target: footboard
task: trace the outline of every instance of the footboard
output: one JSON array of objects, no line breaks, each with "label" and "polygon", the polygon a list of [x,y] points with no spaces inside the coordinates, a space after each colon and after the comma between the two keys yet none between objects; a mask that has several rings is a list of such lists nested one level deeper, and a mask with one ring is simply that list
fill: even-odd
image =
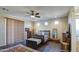
[{"label": "footboard", "polygon": [[44,36],[42,35],[34,35],[33,38],[41,39],[41,44],[45,43],[44,42]]},{"label": "footboard", "polygon": [[36,49],[38,46],[37,47],[37,42],[29,40],[26,40],[26,46]]}]

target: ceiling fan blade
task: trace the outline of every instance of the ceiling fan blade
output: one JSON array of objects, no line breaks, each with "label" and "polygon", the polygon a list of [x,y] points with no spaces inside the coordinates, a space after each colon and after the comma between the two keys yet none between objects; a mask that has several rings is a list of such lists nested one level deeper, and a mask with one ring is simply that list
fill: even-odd
[{"label": "ceiling fan blade", "polygon": [[25,16],[30,16],[30,14],[25,14]]},{"label": "ceiling fan blade", "polygon": [[31,10],[29,11],[31,12],[26,12],[26,15],[29,16],[29,15],[32,16],[32,15],[38,18],[40,18],[40,17],[39,13],[35,13],[35,11]]},{"label": "ceiling fan blade", "polygon": [[25,13],[30,15],[30,13],[28,12]]},{"label": "ceiling fan blade", "polygon": [[39,15],[39,13],[34,14],[37,15]]},{"label": "ceiling fan blade", "polygon": [[39,16],[34,16],[39,18],[41,17]]}]

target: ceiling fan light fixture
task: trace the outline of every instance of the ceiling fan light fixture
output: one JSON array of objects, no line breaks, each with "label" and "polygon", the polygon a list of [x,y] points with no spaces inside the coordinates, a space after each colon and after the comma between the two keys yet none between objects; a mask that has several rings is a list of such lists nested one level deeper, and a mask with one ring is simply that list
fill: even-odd
[{"label": "ceiling fan light fixture", "polygon": [[59,21],[55,21],[54,24],[57,25],[59,24]]},{"label": "ceiling fan light fixture", "polygon": [[40,26],[40,23],[37,23],[37,26]]},{"label": "ceiling fan light fixture", "polygon": [[31,18],[35,18],[35,16],[31,15]]},{"label": "ceiling fan light fixture", "polygon": [[48,24],[48,22],[45,22],[44,25],[47,26]]}]

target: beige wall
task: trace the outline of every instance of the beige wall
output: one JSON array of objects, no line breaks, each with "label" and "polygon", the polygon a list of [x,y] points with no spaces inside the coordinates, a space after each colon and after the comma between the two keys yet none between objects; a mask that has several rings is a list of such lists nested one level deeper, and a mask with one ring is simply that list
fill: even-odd
[{"label": "beige wall", "polygon": [[31,29],[32,28],[32,24],[31,21],[27,21],[29,20],[25,21],[24,22],[24,28],[30,28]]},{"label": "beige wall", "polygon": [[[52,29],[56,28],[58,31],[58,39],[60,39],[61,41],[62,37],[62,33],[66,31],[67,31],[68,27],[68,21],[67,17],[63,17],[65,18],[55,19],[59,21],[59,23],[60,24],[56,25],[54,23],[55,20],[49,20],[48,23],[48,26],[46,26],[45,27],[44,22],[46,22],[48,21],[39,21],[35,23],[35,28],[36,30],[35,31],[37,34],[39,30],[50,30],[51,31],[51,35],[52,33]],[[37,23],[40,23],[40,26],[37,25]],[[51,36],[52,39],[52,35]]]},{"label": "beige wall", "polygon": [[2,17],[0,15],[0,46],[6,45],[6,39],[5,41],[6,35],[5,36],[6,33],[5,28],[6,28],[5,24],[6,26],[6,20]]},{"label": "beige wall", "polygon": [[24,28],[29,28],[30,30],[31,32],[32,30],[32,34],[33,33],[35,29],[34,28],[34,22],[29,20],[28,22],[28,20],[24,22]]}]

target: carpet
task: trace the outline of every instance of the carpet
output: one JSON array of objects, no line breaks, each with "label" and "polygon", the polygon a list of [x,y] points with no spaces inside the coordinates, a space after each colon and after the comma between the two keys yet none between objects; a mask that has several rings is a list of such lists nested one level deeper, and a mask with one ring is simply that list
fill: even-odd
[{"label": "carpet", "polygon": [[38,51],[31,48],[25,46],[21,44],[18,44],[18,45],[8,48],[0,50],[0,52],[38,52]]}]

